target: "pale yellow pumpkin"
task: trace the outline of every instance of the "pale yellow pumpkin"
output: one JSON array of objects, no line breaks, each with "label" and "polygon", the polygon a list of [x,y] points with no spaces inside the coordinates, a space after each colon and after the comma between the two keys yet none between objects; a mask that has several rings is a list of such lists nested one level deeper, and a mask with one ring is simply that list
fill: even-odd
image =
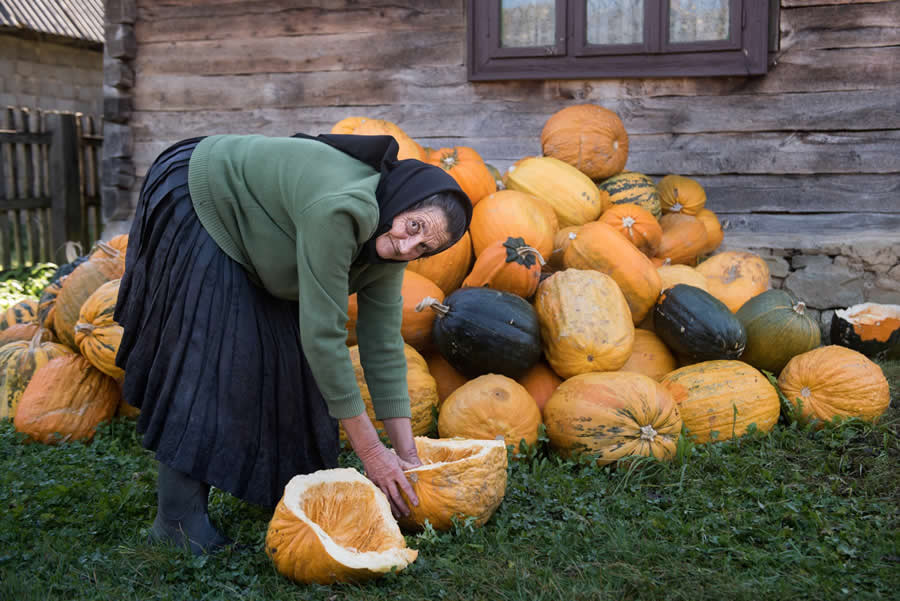
[{"label": "pale yellow pumpkin", "polygon": [[625,298],[616,282],[608,275],[592,270],[566,269],[550,276],[539,285],[534,302],[541,328],[541,339],[545,356],[553,370],[563,378],[594,371],[615,371],[623,366],[632,352],[634,341],[634,327],[630,310]]}]

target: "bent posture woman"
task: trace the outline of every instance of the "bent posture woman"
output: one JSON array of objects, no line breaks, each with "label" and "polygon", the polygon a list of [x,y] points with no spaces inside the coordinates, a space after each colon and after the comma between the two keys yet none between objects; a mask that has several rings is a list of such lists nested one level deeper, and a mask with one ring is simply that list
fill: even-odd
[{"label": "bent posture woman", "polygon": [[[151,537],[187,546],[197,554],[231,543],[210,523],[207,506],[210,484],[248,502],[274,508],[291,476],[337,466],[339,419],[369,478],[384,491],[398,515],[408,511],[399,492],[418,502],[402,471],[420,464],[413,441],[401,329],[401,287],[406,261],[445,250],[462,236],[471,218],[471,203],[453,179],[440,169],[415,160],[397,161],[397,143],[390,136],[297,136],[290,138],[226,135],[184,140],[163,152],[148,171],[130,233],[125,275],[122,279],[115,317],[125,330],[116,363],[125,370],[123,397],[142,410],[136,427],[159,462],[158,507]],[[377,417],[383,421],[395,453],[390,452],[380,441],[366,413],[346,346],[348,294],[358,297],[358,335],[361,360]]]}]

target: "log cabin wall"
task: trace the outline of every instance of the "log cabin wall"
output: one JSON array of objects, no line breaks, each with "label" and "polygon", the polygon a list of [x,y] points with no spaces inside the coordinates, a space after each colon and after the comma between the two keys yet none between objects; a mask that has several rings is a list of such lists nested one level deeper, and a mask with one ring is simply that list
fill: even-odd
[{"label": "log cabin wall", "polygon": [[[709,205],[726,223],[726,242],[749,248],[775,248],[774,277],[786,278],[793,269],[790,256],[812,245],[832,260],[844,253],[842,239],[863,233],[890,252],[887,268],[900,291],[900,266],[896,266],[900,237],[900,1],[780,0],[780,47],[767,76],[751,77],[517,81],[474,83],[466,79],[466,17],[465,0],[253,1],[215,0],[106,0],[120,40],[122,23],[132,22],[136,49],[132,61],[134,86],[115,90],[110,103],[122,142],[108,159],[119,161],[118,194],[112,197],[120,220],[132,212],[143,174],[156,155],[169,144],[184,137],[226,132],[289,135],[297,131],[324,133],[341,118],[357,115],[392,120],[424,146],[468,145],[501,170],[523,156],[540,154],[539,136],[545,120],[554,112],[571,104],[596,103],[619,113],[631,138],[627,169],[655,176],[676,173],[697,178],[708,191]],[[886,287],[871,298],[900,297],[900,292]],[[133,164],[135,178],[122,177],[122,164]]]}]

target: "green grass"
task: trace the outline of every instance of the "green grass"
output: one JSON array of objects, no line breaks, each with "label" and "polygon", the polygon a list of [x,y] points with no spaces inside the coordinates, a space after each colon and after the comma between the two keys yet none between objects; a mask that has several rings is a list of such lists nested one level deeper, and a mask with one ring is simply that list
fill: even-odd
[{"label": "green grass", "polygon": [[[507,495],[494,517],[482,529],[460,524],[449,533],[426,532],[406,537],[410,546],[420,550],[419,559],[406,570],[366,585],[302,586],[291,583],[274,570],[263,549],[269,513],[215,490],[211,502],[212,518],[245,548],[196,559],[176,549],[144,544],[155,506],[155,461],[139,445],[132,423],[122,419],[103,426],[93,443],[54,447],[25,443],[8,422],[0,425],[0,601],[121,600],[467,599],[568,599],[895,599],[900,588],[900,398],[900,362],[884,366],[892,382],[893,406],[876,427],[854,420],[818,431],[780,423],[770,435],[752,434],[740,440],[702,446],[682,443],[678,460],[668,465],[646,460],[618,470],[556,458],[541,441],[524,461],[511,461]],[[343,454],[343,465],[359,466],[351,455]]]}]

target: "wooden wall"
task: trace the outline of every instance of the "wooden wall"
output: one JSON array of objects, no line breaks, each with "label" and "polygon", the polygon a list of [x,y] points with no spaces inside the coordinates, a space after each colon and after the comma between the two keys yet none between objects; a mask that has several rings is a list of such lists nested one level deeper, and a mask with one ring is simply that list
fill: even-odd
[{"label": "wooden wall", "polygon": [[540,153],[539,134],[547,117],[570,104],[595,103],[617,111],[629,132],[631,149],[627,169],[658,176],[673,172],[698,178],[708,190],[709,206],[722,215],[734,231],[840,233],[866,228],[900,232],[900,22],[900,1],[781,0],[780,45],[776,65],[763,77],[515,81],[477,84],[466,81],[465,0],[277,0],[262,2],[227,0],[137,0],[134,112],[131,121],[137,179],[133,190],[157,153],[176,139],[213,133],[261,133],[271,135],[326,132],[341,118],[356,115],[393,120],[424,146],[469,145],[502,171],[517,158]]}]

